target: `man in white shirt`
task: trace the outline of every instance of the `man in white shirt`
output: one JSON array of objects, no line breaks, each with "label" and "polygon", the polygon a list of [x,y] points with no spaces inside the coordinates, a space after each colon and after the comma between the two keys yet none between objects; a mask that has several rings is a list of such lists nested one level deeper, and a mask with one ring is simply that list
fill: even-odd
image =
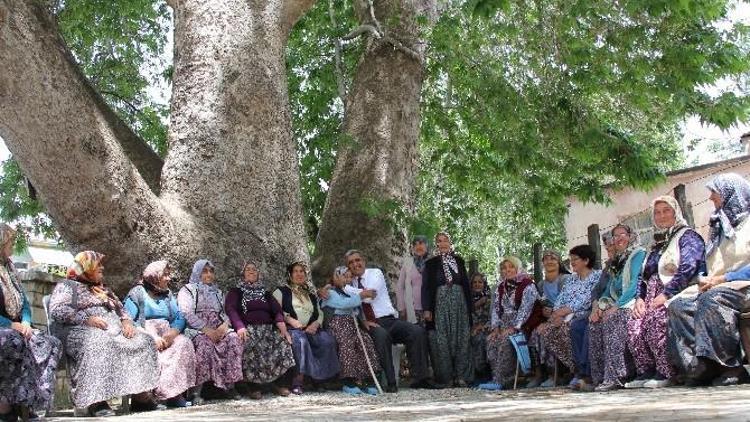
[{"label": "man in white shirt", "polygon": [[375,344],[380,360],[381,367],[384,368],[388,384],[386,388],[387,393],[397,391],[395,374],[392,358],[392,343],[401,343],[406,346],[413,382],[410,388],[433,388],[433,384],[427,380],[428,348],[427,335],[424,329],[417,325],[398,319],[398,314],[391,301],[382,270],[374,268],[366,268],[366,261],[362,253],[356,250],[350,250],[345,255],[345,262],[353,276],[352,281],[353,286],[360,289],[373,289],[376,293],[375,298],[363,300],[362,308],[370,334]]}]

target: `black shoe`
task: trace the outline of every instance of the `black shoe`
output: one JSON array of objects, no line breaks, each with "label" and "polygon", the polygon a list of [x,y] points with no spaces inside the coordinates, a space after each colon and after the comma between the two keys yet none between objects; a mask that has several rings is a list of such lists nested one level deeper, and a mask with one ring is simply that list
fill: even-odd
[{"label": "black shoe", "polygon": [[415,389],[440,389],[441,387],[435,384],[426,378],[415,382],[410,385],[410,388]]},{"label": "black shoe", "polygon": [[14,409],[12,409],[7,413],[0,414],[0,422],[15,422],[19,419]]},{"label": "black shoe", "polygon": [[747,382],[748,376],[747,372],[745,370],[743,366],[739,368],[733,368],[725,370],[720,376],[716,378],[712,381],[711,385],[716,387],[723,386],[727,386],[736,385]]},{"label": "black shoe", "polygon": [[148,400],[146,401],[133,401],[130,407],[131,412],[145,412],[158,410],[162,410],[167,409],[165,405],[160,404],[153,400]]},{"label": "black shoe", "polygon": [[398,387],[394,384],[390,384],[384,388],[384,392],[387,393],[397,393],[398,391]]},{"label": "black shoe", "polygon": [[90,417],[106,417],[115,416],[115,413],[113,409],[111,409],[106,401],[102,402],[99,402],[89,406],[87,411]]},{"label": "black shoe", "polygon": [[182,395],[178,395],[178,396],[166,400],[165,405],[169,408],[180,408],[189,407],[193,404],[192,403],[186,400]]}]

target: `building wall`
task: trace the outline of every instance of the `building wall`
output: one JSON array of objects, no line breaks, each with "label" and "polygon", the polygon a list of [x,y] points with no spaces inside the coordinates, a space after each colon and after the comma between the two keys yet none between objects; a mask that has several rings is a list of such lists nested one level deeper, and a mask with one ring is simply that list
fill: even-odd
[{"label": "building wall", "polygon": [[[599,224],[600,233],[608,231],[619,222],[631,223],[641,232],[642,242],[646,245],[651,241],[650,218],[650,210],[651,202],[655,197],[666,194],[673,195],[673,189],[680,184],[684,184],[688,204],[692,211],[697,231],[705,238],[708,232],[708,219],[713,210],[713,204],[708,200],[709,192],[705,186],[715,175],[727,172],[736,172],[746,177],[750,176],[750,157],[742,157],[669,174],[665,182],[646,192],[629,188],[616,192],[609,192],[612,200],[610,205],[586,203],[576,200],[569,201],[568,212],[565,221],[568,249],[576,245],[588,242],[587,231],[590,224]],[[602,249],[602,257],[606,257],[606,252]]]}]

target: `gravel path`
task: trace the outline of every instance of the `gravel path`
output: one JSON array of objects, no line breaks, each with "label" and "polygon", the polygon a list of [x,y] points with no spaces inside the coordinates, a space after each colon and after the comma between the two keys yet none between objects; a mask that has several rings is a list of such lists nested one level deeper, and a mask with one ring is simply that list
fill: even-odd
[{"label": "gravel path", "polygon": [[[154,421],[165,422],[189,420],[211,422],[242,420],[247,421],[274,420],[278,421],[335,420],[421,421],[496,420],[503,418],[546,421],[617,420],[621,421],[640,420],[676,421],[693,420],[739,420],[750,421],[750,386],[717,388],[673,388],[658,390],[622,390],[606,393],[577,393],[562,389],[542,390],[524,390],[489,393],[466,389],[424,390],[403,389],[397,394],[352,397],[338,392],[312,393],[286,398],[267,397],[260,401],[242,400],[214,402],[200,407],[128,415],[104,419],[111,422],[130,421]],[[55,417],[52,421],[72,421],[72,417]]]}]

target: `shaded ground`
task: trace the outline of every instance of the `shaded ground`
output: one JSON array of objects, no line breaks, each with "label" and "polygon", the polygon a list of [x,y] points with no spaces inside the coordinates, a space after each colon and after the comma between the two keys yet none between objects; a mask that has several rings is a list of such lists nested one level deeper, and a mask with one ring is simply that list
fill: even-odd
[{"label": "shaded ground", "polygon": [[[655,420],[661,421],[686,420],[750,420],[750,385],[744,386],[716,388],[673,388],[658,390],[622,390],[606,393],[575,393],[564,389],[544,390],[524,390],[489,393],[466,389],[431,390],[413,390],[403,389],[397,394],[386,394],[378,397],[364,396],[353,397],[337,392],[313,393],[285,398],[268,397],[260,401],[243,400],[215,402],[193,408],[136,414],[104,419],[112,422],[129,421],[153,421],[166,422],[188,420],[212,421],[257,420],[295,421],[300,420],[383,420],[406,421],[497,420],[503,418],[554,421],[583,420]],[[71,421],[73,417],[55,417],[50,420]]]}]

